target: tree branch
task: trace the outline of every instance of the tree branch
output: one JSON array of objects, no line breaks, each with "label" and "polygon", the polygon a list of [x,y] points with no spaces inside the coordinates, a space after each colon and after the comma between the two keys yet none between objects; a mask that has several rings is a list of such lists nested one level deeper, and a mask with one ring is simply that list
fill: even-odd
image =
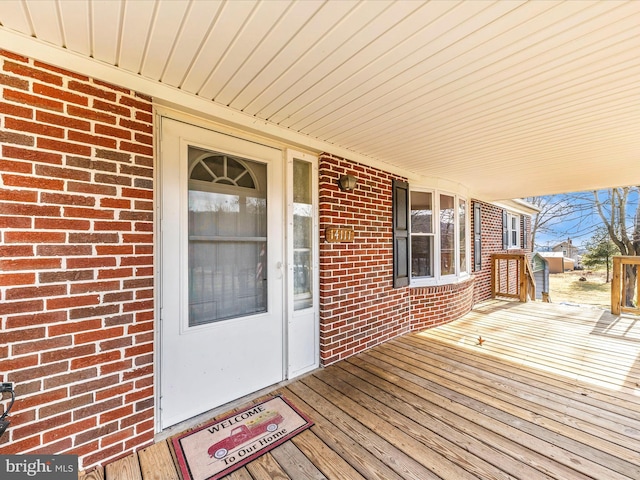
[{"label": "tree branch", "polygon": [[593,191],[593,194],[597,211],[603,222],[611,239],[620,250],[623,255],[626,255],[626,245],[618,239],[614,229],[615,223],[615,203],[616,189],[611,189],[611,218],[607,219],[600,200],[597,191]]}]

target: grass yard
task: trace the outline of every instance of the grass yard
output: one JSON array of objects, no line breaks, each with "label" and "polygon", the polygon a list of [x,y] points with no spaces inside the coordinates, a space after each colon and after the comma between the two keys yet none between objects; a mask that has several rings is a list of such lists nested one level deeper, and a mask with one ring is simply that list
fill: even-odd
[{"label": "grass yard", "polygon": [[[606,282],[606,270],[597,270],[569,271],[568,272],[549,275],[550,291],[550,295],[552,303],[568,303],[599,307],[600,308],[610,308],[611,284]],[[580,281],[581,276],[587,279],[585,281]]]}]

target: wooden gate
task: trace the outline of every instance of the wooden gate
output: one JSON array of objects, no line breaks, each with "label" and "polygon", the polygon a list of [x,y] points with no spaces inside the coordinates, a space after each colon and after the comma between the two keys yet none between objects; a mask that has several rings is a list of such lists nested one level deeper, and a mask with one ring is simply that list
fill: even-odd
[{"label": "wooden gate", "polygon": [[492,254],[491,285],[492,298],[500,297],[517,298],[522,302],[526,302],[530,299],[535,301],[536,296],[535,291],[535,280],[527,257],[523,254]]},{"label": "wooden gate", "polygon": [[614,315],[618,315],[623,312],[640,315],[640,307],[639,303],[640,297],[640,281],[638,281],[638,273],[640,273],[640,256],[613,256],[613,275],[611,289],[611,311]]}]

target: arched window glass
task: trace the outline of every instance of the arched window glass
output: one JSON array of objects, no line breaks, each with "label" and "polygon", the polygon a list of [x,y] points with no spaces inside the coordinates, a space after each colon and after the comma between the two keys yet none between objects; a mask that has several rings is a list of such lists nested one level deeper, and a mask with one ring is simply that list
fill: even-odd
[{"label": "arched window glass", "polygon": [[256,183],[250,171],[242,161],[226,155],[208,155],[201,158],[192,165],[190,179],[199,181],[256,189]]}]

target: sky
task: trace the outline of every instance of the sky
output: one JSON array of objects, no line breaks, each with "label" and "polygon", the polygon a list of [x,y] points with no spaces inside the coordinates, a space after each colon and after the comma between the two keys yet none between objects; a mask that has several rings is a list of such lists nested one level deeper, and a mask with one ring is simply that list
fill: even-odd
[{"label": "sky", "polygon": [[[536,234],[535,244],[537,248],[542,250],[546,247],[551,247],[571,237],[573,245],[581,246],[592,237],[597,227],[602,226],[603,222],[596,210],[593,193],[589,191],[547,196],[543,197],[549,204],[554,205],[558,210],[563,209],[570,212],[569,214],[550,221],[547,228],[543,231]],[[627,225],[631,226],[638,203],[638,190],[636,186],[629,197],[629,201],[627,205]],[[598,193],[600,200],[609,199],[609,190],[600,190]]]}]

